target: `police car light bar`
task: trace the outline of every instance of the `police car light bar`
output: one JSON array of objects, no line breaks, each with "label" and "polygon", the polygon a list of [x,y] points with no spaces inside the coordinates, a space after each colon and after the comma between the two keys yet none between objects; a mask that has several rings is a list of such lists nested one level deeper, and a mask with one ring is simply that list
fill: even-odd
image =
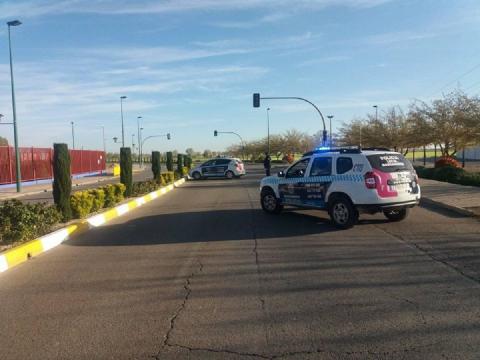
[{"label": "police car light bar", "polygon": [[302,155],[304,156],[308,156],[313,154],[324,153],[332,152],[347,153],[361,153],[361,148],[360,148],[356,146],[351,146],[353,147],[319,147],[311,151],[304,154]]}]

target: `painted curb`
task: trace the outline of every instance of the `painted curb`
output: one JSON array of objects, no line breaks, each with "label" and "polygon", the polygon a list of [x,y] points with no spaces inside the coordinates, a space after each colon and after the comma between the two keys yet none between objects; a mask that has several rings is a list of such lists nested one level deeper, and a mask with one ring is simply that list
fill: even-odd
[{"label": "painted curb", "polygon": [[474,212],[467,209],[446,204],[442,202],[430,199],[431,198],[422,197],[421,200],[421,204],[423,203],[429,205],[434,206],[451,211],[464,216],[473,217],[477,215]]},{"label": "painted curb", "polygon": [[121,205],[117,206],[102,213],[77,222],[51,233],[8,250],[0,255],[0,273],[1,273],[40,254],[45,252],[59,245],[66,240],[70,239],[74,235],[81,234],[92,228],[100,226],[111,220],[121,216],[136,208],[141,206],[171,191],[185,182],[185,179],[180,179],[172,184],[143,196],[133,199]]}]

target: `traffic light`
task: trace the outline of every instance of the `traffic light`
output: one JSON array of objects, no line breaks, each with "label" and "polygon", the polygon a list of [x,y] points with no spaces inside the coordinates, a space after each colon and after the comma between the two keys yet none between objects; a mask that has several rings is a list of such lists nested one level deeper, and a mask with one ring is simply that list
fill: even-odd
[{"label": "traffic light", "polygon": [[255,108],[259,108],[260,106],[260,94],[258,93],[254,93],[253,96],[253,107]]},{"label": "traffic light", "polygon": [[214,136],[217,137],[218,135],[218,131],[216,130],[214,130]]},{"label": "traffic light", "polygon": [[171,137],[170,133],[167,133],[167,139],[170,140],[171,138]]}]

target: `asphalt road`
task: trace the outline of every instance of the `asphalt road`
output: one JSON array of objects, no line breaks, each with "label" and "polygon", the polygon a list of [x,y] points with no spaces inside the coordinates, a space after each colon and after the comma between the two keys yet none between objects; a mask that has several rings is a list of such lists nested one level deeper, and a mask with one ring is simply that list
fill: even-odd
[{"label": "asphalt road", "polygon": [[348,231],[338,231],[329,224],[326,213],[288,210],[277,216],[264,214],[259,208],[258,173],[239,180],[214,180],[191,182],[103,227],[91,231],[51,251],[0,275],[0,359],[368,359],[479,359],[480,349],[480,224],[477,220],[417,207],[404,223],[389,223],[380,215],[362,217],[360,224]]}]

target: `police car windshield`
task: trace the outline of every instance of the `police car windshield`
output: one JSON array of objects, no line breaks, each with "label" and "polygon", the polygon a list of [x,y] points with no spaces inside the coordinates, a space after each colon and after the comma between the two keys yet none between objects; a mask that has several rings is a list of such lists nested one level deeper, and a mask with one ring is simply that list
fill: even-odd
[{"label": "police car windshield", "polygon": [[388,173],[400,171],[408,171],[413,170],[413,167],[409,161],[405,159],[403,155],[399,154],[390,154],[387,153],[383,154],[378,154],[366,156],[372,167],[377,170]]}]

